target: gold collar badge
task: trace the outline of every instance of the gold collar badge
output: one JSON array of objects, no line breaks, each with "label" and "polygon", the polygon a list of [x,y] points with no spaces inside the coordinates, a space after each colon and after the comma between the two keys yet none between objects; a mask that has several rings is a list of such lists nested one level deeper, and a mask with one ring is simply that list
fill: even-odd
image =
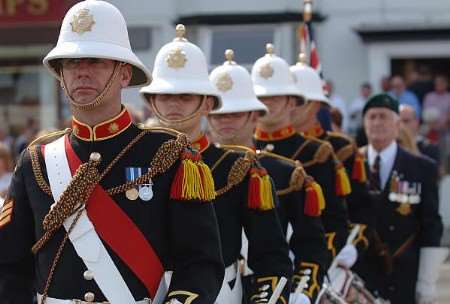
[{"label": "gold collar badge", "polygon": [[81,35],[82,34],[86,32],[91,31],[93,26],[95,23],[93,16],[89,13],[89,9],[82,9],[76,13],[73,17],[73,19],[71,23],[72,31],[77,33]]},{"label": "gold collar badge", "polygon": [[108,131],[112,134],[116,133],[119,129],[119,125],[116,123],[111,123],[108,128]]}]

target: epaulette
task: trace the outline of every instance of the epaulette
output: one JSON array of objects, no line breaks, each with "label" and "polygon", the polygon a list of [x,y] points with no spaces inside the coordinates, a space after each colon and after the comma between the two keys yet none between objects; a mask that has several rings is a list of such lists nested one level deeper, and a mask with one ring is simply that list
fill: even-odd
[{"label": "epaulette", "polygon": [[64,129],[66,130],[61,130],[52,132],[47,134],[42,135],[32,141],[28,146],[29,147],[40,144],[47,144],[53,141],[62,136],[71,132],[71,129],[69,128]]}]

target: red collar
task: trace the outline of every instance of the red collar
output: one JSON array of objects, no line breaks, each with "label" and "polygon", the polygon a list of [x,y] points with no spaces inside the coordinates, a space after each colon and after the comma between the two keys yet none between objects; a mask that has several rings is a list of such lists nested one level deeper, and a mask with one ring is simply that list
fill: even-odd
[{"label": "red collar", "polygon": [[209,147],[210,143],[208,138],[205,133],[199,137],[199,138],[192,142],[192,147],[202,153]]},{"label": "red collar", "polygon": [[101,123],[93,127],[87,125],[78,121],[74,117],[72,120],[72,124],[73,134],[80,139],[87,141],[99,141],[108,139],[118,135],[124,131],[132,124],[132,120],[130,115],[126,108],[122,108],[124,109],[115,117],[111,119]]},{"label": "red collar", "polygon": [[255,135],[254,136],[256,140],[262,140],[266,141],[279,140],[285,139],[295,134],[296,132],[293,126],[291,125],[271,133],[269,132],[262,131],[262,130],[257,128],[255,131]]},{"label": "red collar", "polygon": [[321,127],[320,123],[315,123],[317,124],[310,129],[302,133],[305,135],[311,137],[318,138],[325,134],[325,130]]}]

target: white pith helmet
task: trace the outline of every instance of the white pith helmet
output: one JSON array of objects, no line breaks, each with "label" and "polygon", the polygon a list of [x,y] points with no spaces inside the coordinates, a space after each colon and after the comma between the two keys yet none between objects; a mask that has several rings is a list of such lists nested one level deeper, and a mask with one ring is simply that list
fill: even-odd
[{"label": "white pith helmet", "polygon": [[163,46],[159,51],[156,57],[153,70],[153,82],[140,90],[141,97],[147,102],[146,96],[157,94],[191,94],[213,96],[215,99],[214,109],[218,109],[221,105],[220,94],[210,82],[208,76],[208,68],[205,56],[199,47],[191,43],[184,37],[185,33],[185,29],[184,25],[180,24],[176,26],[176,38],[171,42]]},{"label": "white pith helmet", "polygon": [[125,19],[117,8],[108,2],[97,0],[87,0],[75,4],[66,14],[62,23],[57,44],[47,55],[42,62],[56,78],[60,79],[58,60],[68,58],[92,58],[109,59],[130,64],[133,68],[133,72],[129,87],[141,86],[149,84],[151,80],[150,72],[132,51],[130,43]]},{"label": "white pith helmet", "polygon": [[297,85],[301,93],[307,101],[312,101],[310,100],[318,101],[329,104],[329,100],[324,93],[322,80],[316,70],[306,64],[306,58],[304,54],[300,54],[298,63],[290,67],[291,72],[295,75]]},{"label": "white pith helmet", "polygon": [[282,96],[286,95],[291,96],[296,96],[303,97],[296,85],[294,76],[289,69],[288,63],[283,59],[274,54],[274,46],[271,44],[266,44],[266,55],[258,59],[253,66],[251,74],[255,93],[258,97]]},{"label": "white pith helmet", "polygon": [[260,111],[266,114],[268,111],[267,107],[261,102],[257,98],[254,92],[251,76],[245,68],[237,64],[234,60],[234,51],[229,49],[225,53],[226,60],[224,64],[214,69],[210,74],[210,80],[220,93],[222,100],[222,107],[219,109],[211,112],[210,114],[221,114],[245,112]]}]

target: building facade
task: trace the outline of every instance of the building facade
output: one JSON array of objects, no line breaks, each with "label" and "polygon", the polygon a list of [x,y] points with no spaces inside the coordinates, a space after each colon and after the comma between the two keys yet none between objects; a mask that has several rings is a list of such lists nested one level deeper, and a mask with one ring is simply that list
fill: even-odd
[{"label": "building facade", "polygon": [[[432,73],[450,73],[450,0],[421,1],[417,0],[376,0],[370,1],[348,0],[344,1],[326,0],[314,0],[314,30],[325,78],[333,79],[337,93],[348,102],[357,96],[359,84],[367,80],[377,89],[381,77],[395,73],[407,76],[413,71],[426,65]],[[142,61],[150,67],[159,48],[174,37],[174,24],[183,22],[188,28],[188,38],[203,49],[212,68],[222,63],[224,50],[231,47],[235,50],[236,60],[250,68],[255,59],[263,55],[265,42],[274,42],[277,53],[291,63],[295,62],[298,51],[297,29],[302,19],[302,1],[296,0],[230,0],[225,2],[216,0],[172,0],[158,1],[136,0],[109,0],[122,11],[127,21],[133,47]],[[41,60],[56,42],[60,22],[67,8],[76,1],[72,0],[0,0],[0,128],[14,131],[24,127],[29,119],[35,119],[42,128],[59,127],[59,123],[69,114],[58,84],[42,67]],[[124,100],[136,109],[143,106],[135,89],[125,92]]]}]

